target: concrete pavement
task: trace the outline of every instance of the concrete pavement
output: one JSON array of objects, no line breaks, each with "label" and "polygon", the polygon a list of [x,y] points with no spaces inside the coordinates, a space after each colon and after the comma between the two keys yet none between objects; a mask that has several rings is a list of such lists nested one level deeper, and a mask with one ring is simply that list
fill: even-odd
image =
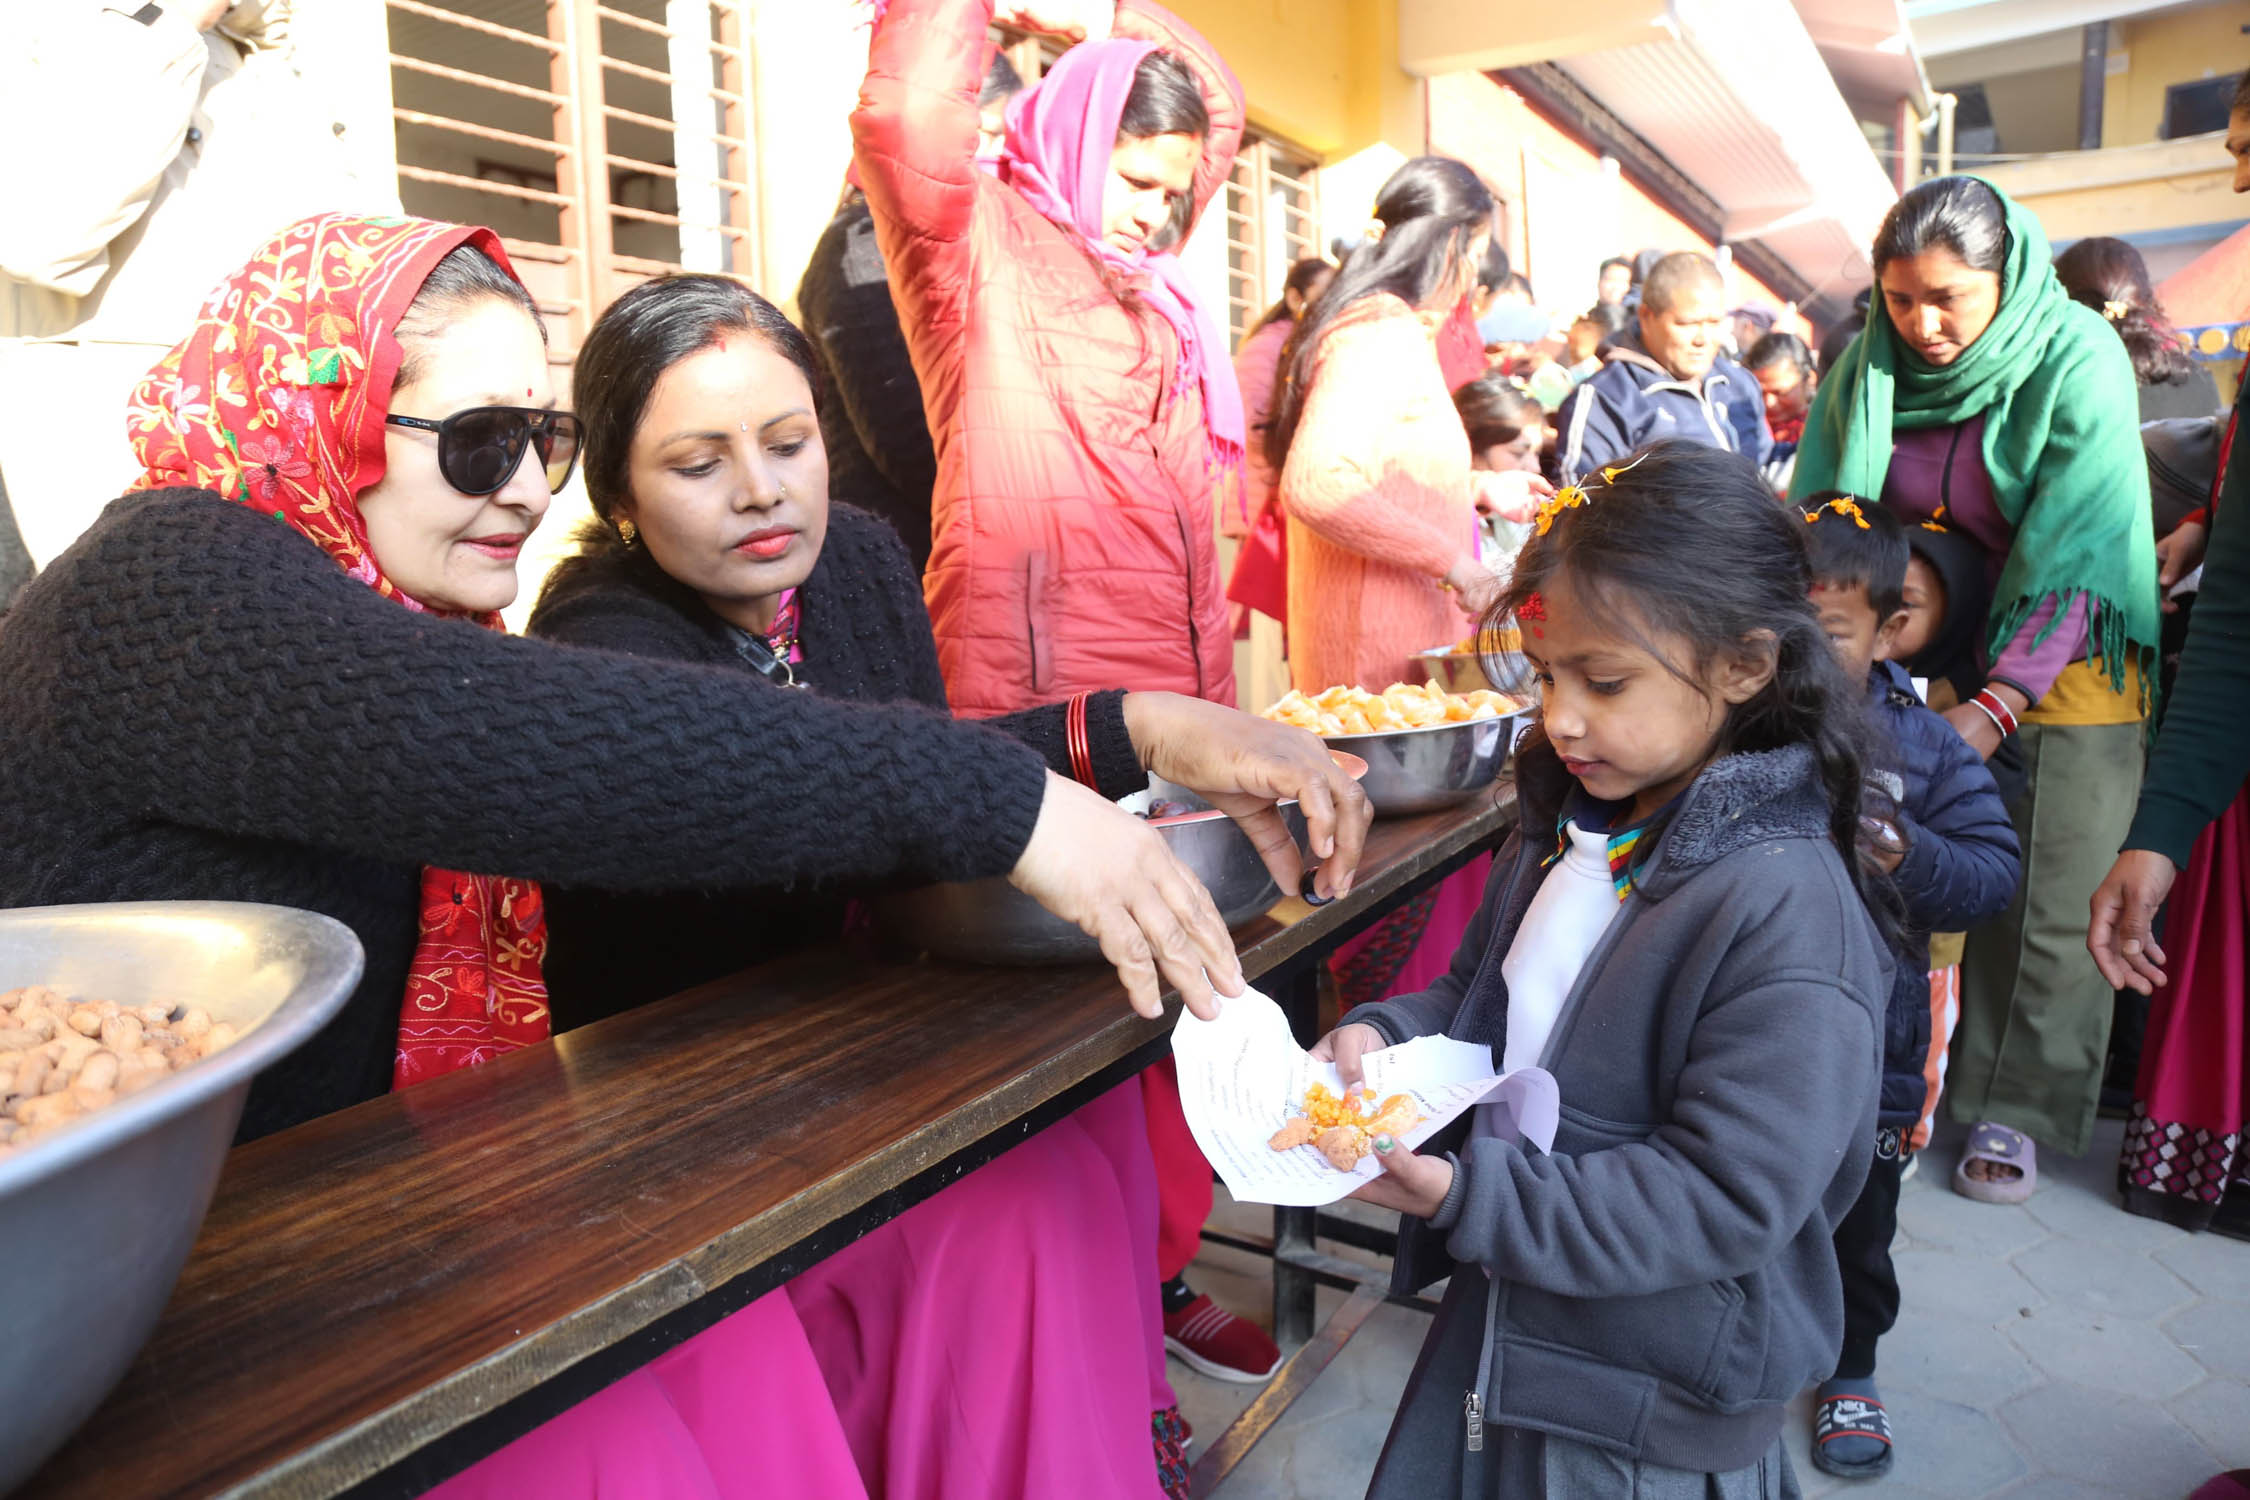
[{"label": "concrete pavement", "polygon": [[[2020,1208],[1974,1204],[1946,1186],[1962,1131],[1944,1128],[1902,1196],[1896,1259],[1904,1293],[1900,1323],[1882,1345],[1878,1380],[1893,1419],[1899,1457],[1882,1481],[1838,1482],[1809,1464],[1809,1397],[1801,1398],[1786,1430],[1806,1497],[2005,1497],[2009,1500],[2178,1500],[2213,1473],[2250,1465],[2250,1243],[2187,1232],[2123,1213],[2113,1193],[2121,1123],[2104,1121],[2085,1159],[2042,1153],[2040,1191]],[[1428,1322],[1420,1312],[1385,1305],[1210,1500],[1354,1500],[1361,1495]],[[1207,1246],[1189,1280],[1237,1313],[1268,1322],[1271,1284],[1261,1259]],[[1256,1391],[1206,1379],[1171,1361],[1171,1375],[1199,1441],[1215,1437]],[[1270,1210],[1224,1202],[1217,1221],[1252,1233],[1270,1230]],[[1322,1317],[1341,1300],[1323,1292]]]}]

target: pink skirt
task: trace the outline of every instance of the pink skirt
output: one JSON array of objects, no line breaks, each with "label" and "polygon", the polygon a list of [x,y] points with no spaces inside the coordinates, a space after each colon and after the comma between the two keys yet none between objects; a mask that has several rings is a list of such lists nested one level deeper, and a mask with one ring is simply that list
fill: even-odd
[{"label": "pink skirt", "polygon": [[618,1494],[657,1500],[762,1500],[778,1494],[817,1500],[983,1500],[1002,1495],[1067,1494],[1092,1500],[1162,1500],[1151,1439],[1151,1414],[1174,1403],[1165,1372],[1155,1264],[1157,1194],[1138,1082],[1126,1082],[744,1309],[431,1492],[445,1500],[590,1500]]}]

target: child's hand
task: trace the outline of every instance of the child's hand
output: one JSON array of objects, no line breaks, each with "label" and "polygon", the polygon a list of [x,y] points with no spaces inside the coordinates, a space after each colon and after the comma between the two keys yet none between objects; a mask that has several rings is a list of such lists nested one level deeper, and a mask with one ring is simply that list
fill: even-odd
[{"label": "child's hand", "polygon": [[1316,1061],[1335,1063],[1346,1093],[1364,1084],[1361,1058],[1364,1053],[1383,1049],[1390,1045],[1377,1029],[1363,1022],[1341,1026],[1325,1036],[1310,1049],[1308,1056]]},{"label": "child's hand", "polygon": [[1455,1168],[1444,1156],[1421,1156],[1387,1133],[1375,1138],[1375,1153],[1384,1173],[1353,1192],[1351,1197],[1426,1219],[1435,1214],[1451,1190]]}]

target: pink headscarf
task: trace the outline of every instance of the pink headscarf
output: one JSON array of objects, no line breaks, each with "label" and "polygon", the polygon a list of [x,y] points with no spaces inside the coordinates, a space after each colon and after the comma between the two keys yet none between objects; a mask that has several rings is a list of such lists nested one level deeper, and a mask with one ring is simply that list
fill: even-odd
[{"label": "pink headscarf", "polygon": [[1140,62],[1158,46],[1146,41],[1115,39],[1072,46],[1037,84],[1010,101],[1000,158],[987,166],[1051,222],[1076,230],[1095,257],[1121,272],[1149,278],[1142,297],[1173,327],[1181,353],[1177,373],[1192,372],[1199,383],[1214,460],[1223,477],[1238,474],[1244,458],[1245,420],[1241,396],[1221,331],[1195,297],[1190,279],[1176,256],[1161,252],[1122,253],[1105,242],[1103,219],[1104,194],[1121,118]]}]

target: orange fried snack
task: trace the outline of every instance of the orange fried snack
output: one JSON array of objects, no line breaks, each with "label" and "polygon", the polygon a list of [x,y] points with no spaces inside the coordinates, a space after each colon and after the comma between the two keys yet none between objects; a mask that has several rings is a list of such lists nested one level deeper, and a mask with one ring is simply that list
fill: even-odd
[{"label": "orange fried snack", "polygon": [[1314,696],[1293,690],[1263,712],[1263,717],[1328,736],[1382,733],[1500,717],[1519,711],[1524,705],[1490,689],[1452,695],[1431,684],[1416,685],[1395,683],[1380,694],[1349,686],[1332,687]]},{"label": "orange fried snack", "polygon": [[1288,1150],[1308,1144],[1316,1147],[1336,1170],[1351,1171],[1371,1151],[1375,1135],[1387,1132],[1396,1135],[1411,1127],[1421,1118],[1410,1094],[1392,1094],[1375,1106],[1368,1095],[1356,1092],[1340,1098],[1321,1083],[1309,1086],[1301,1114],[1292,1116],[1268,1142],[1273,1150]]}]

